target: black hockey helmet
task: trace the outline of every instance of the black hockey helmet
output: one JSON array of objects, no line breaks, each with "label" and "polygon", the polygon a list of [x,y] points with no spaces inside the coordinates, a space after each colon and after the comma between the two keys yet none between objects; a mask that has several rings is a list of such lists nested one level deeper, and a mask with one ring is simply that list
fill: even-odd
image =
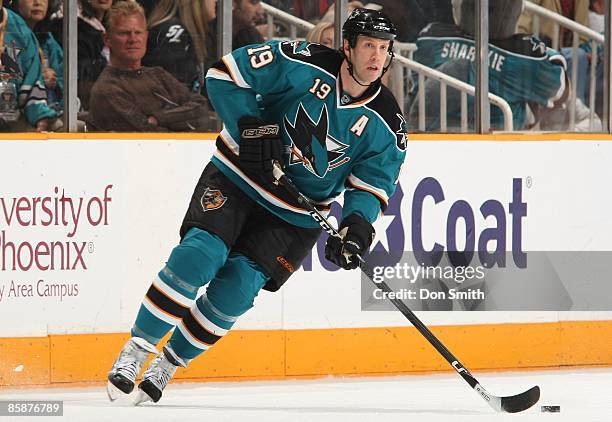
[{"label": "black hockey helmet", "polygon": [[[342,31],[343,39],[347,40],[350,48],[355,48],[357,43],[358,36],[361,35],[390,41],[388,50],[390,57],[388,64],[384,67],[381,76],[385,74],[389,68],[394,57],[393,48],[393,43],[397,35],[397,31],[395,26],[387,15],[379,11],[365,8],[356,8],[349,16],[343,26]],[[355,78],[353,65],[349,57],[345,55],[348,65],[348,70],[353,79],[361,86],[365,86]],[[375,83],[380,84],[380,77]],[[345,54],[343,50],[341,54]]]},{"label": "black hockey helmet", "polygon": [[347,39],[351,48],[355,47],[359,35],[369,36],[370,37],[393,41],[396,37],[397,31],[395,26],[387,15],[379,11],[365,8],[356,8],[349,16],[343,25],[342,32],[343,38]]}]

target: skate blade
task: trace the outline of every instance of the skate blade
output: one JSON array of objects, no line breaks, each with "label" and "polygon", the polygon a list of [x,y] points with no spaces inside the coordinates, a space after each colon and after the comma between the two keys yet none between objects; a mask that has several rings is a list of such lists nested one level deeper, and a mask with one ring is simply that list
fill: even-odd
[{"label": "skate blade", "polygon": [[111,402],[113,402],[122,397],[128,395],[116,387],[109,381],[108,383],[107,381],[107,387],[106,389],[108,397]]},{"label": "skate blade", "polygon": [[134,398],[133,404],[134,406],[138,406],[145,403],[149,402],[153,402],[152,398],[149,396],[143,391],[139,389],[135,399]]}]

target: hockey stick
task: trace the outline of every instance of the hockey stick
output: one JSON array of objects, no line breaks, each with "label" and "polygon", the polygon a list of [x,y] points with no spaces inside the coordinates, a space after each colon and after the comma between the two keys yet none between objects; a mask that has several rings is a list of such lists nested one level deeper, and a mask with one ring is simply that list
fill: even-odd
[{"label": "hockey stick", "polygon": [[[537,403],[540,397],[540,390],[537,385],[522,393],[511,396],[496,396],[488,393],[463,365],[459,361],[403,302],[392,295],[387,295],[389,299],[396,307],[430,343],[446,360],[467,383],[497,412],[517,413],[525,410]],[[339,233],[321,213],[315,208],[307,197],[302,194],[286,176],[278,164],[274,164],[274,176],[299,203],[304,206],[310,215],[330,236],[341,237]],[[357,255],[360,268],[370,280],[379,288],[388,293],[394,292],[384,281],[378,283],[374,281],[373,269],[361,256]]]}]

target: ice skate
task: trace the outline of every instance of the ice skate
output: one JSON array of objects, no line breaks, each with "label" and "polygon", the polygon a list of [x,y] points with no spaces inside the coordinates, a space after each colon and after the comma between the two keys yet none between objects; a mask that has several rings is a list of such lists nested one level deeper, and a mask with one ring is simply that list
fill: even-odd
[{"label": "ice skate", "polygon": [[178,357],[169,345],[166,345],[150,364],[146,371],[144,372],[142,380],[138,386],[139,390],[138,394],[134,402],[135,406],[149,401],[158,402],[162,395],[163,390],[166,386],[176,371],[178,367],[184,367],[188,364],[184,360]]},{"label": "ice skate", "polygon": [[108,374],[107,393],[110,400],[114,401],[123,394],[128,394],[132,392],[134,388],[136,379],[141,369],[143,364],[150,355],[158,353],[156,347],[142,338],[136,337],[132,337],[125,345],[117,358]]}]

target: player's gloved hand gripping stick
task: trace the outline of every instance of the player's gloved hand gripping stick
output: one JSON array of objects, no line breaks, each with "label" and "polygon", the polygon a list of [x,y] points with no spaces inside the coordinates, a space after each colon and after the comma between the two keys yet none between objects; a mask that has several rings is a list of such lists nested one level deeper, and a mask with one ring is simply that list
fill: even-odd
[{"label": "player's gloved hand gripping stick", "polygon": [[276,124],[268,124],[257,117],[253,116],[242,116],[238,121],[238,127],[240,132],[239,159],[241,165],[245,170],[258,175],[271,184],[276,181],[273,174],[272,163],[282,160],[283,145],[279,135],[279,126]]},{"label": "player's gloved hand gripping stick", "polygon": [[374,238],[375,232],[371,224],[363,218],[355,214],[352,214],[343,219],[338,230],[340,237],[330,236],[325,248],[325,255],[326,259],[340,267],[348,270],[357,268],[360,262],[358,257],[368,250]]},{"label": "player's gloved hand gripping stick", "polygon": [[[540,390],[537,385],[522,393],[511,396],[496,396],[488,393],[472,375],[459,361],[401,300],[395,298],[390,300],[397,308],[430,343],[446,360],[467,383],[497,412],[517,413],[526,410],[538,402],[540,395]],[[343,242],[342,236],[330,223],[296,187],[286,176],[279,164],[275,163],[273,167],[274,176],[286,189],[309,213],[329,235],[338,238],[339,243]],[[355,254],[359,267],[373,283],[373,270],[359,254]],[[384,282],[374,283],[383,291],[390,293],[392,289]],[[396,297],[392,295],[386,297]]]}]

